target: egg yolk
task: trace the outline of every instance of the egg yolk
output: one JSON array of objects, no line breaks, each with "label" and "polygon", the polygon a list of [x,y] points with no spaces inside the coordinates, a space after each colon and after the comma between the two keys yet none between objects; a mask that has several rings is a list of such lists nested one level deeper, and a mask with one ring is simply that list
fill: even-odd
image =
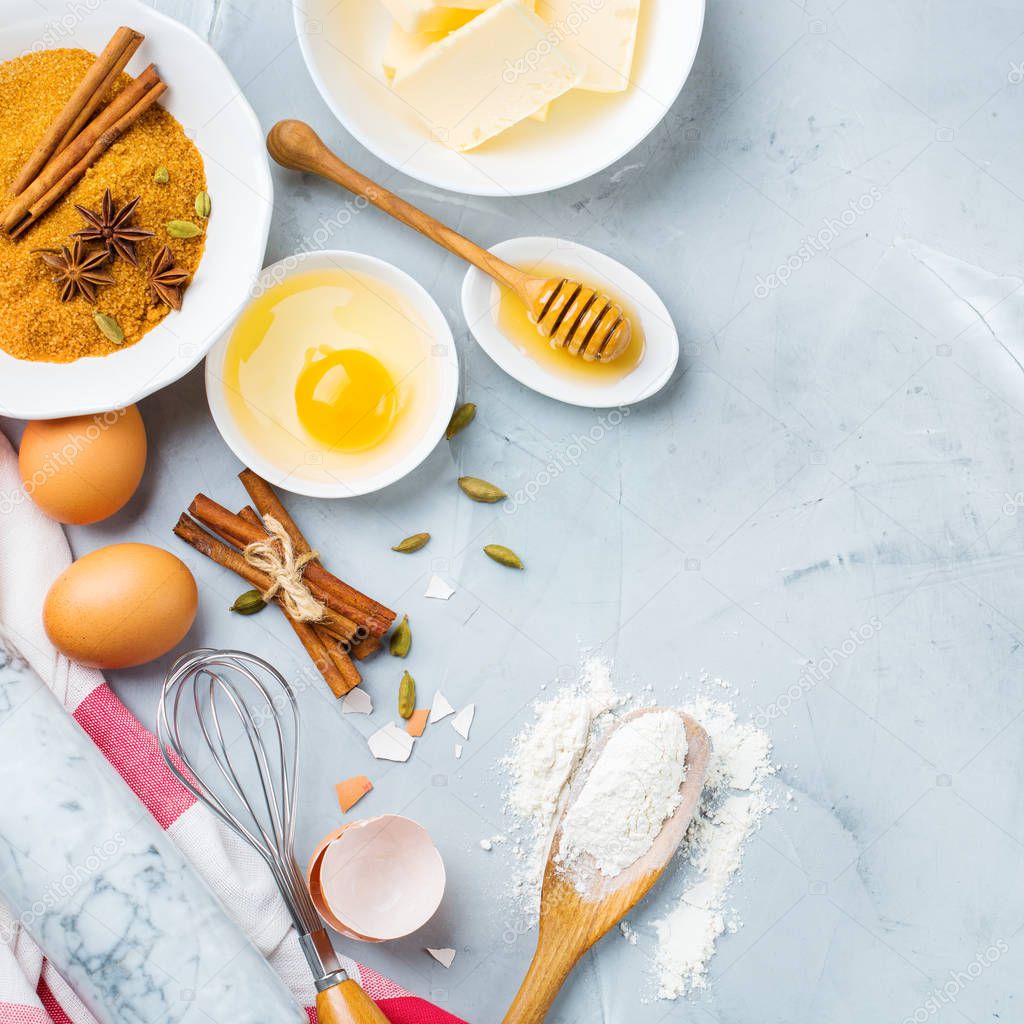
[{"label": "egg yolk", "polygon": [[381,442],[393,427],[398,413],[397,391],[392,376],[379,360],[368,353],[352,349],[307,352],[306,363],[297,380],[295,391],[297,415],[303,426],[313,437],[338,451],[347,452],[364,451]]}]

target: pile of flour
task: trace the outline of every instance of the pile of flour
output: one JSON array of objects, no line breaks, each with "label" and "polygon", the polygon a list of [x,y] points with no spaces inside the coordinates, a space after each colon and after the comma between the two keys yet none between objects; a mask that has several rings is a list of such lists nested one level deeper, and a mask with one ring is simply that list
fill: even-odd
[{"label": "pile of flour", "polygon": [[526,834],[514,849],[523,867],[513,880],[514,894],[521,910],[535,918],[538,911],[540,888],[554,828],[570,778],[580,763],[593,736],[601,732],[612,711],[623,703],[612,688],[609,665],[598,659],[588,659],[583,666],[579,682],[563,688],[553,699],[535,704],[536,720],[515,739],[510,753],[502,763],[509,775],[508,808],[519,825],[518,832]]},{"label": "pile of flour", "polygon": [[[657,892],[672,905],[654,924],[656,940],[652,958],[658,997],[672,999],[706,985],[708,966],[721,933],[739,927],[738,918],[727,907],[729,885],[741,865],[745,845],[771,807],[764,783],[773,772],[768,735],[750,724],[739,722],[731,704],[701,696],[683,709],[704,726],[711,738],[713,750],[703,796],[680,853],[686,862],[681,892],[668,893],[663,883]],[[536,921],[543,873],[552,837],[574,772],[630,701],[615,694],[608,663],[592,656],[584,661],[579,680],[533,706],[534,720],[519,733],[502,765],[509,777],[508,811],[514,820],[515,850],[520,868],[512,884],[513,902],[527,921]],[[634,724],[654,719],[630,737],[630,724],[618,729],[594,764],[565,822],[559,858],[569,863],[584,851],[595,858],[604,874],[615,875],[647,850],[663,821],[678,804],[679,768],[687,750],[684,730],[681,737],[661,713],[633,719]],[[624,922],[623,935],[632,943],[647,944],[632,925]],[[579,809],[591,782],[595,784],[583,808]],[[612,747],[625,732],[621,750]],[[661,730],[657,743],[645,742]]]},{"label": "pile of flour", "polygon": [[673,999],[689,991],[707,986],[707,969],[718,938],[727,927],[734,931],[740,924],[735,914],[727,924],[726,904],[730,883],[741,865],[744,847],[771,806],[764,782],[776,770],[770,760],[771,746],[767,734],[749,723],[738,723],[735,710],[726,703],[703,697],[684,709],[704,726],[712,741],[712,755],[701,803],[681,852],[688,862],[684,886],[675,907],[655,923],[657,938],[655,968],[660,998]]}]

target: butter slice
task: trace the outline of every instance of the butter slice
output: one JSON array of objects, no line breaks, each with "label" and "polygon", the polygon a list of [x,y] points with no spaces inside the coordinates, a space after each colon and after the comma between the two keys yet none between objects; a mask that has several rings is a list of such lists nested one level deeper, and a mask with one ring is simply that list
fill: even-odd
[{"label": "butter slice", "polygon": [[439,28],[428,32],[407,32],[397,21],[393,24],[382,60],[385,75],[389,80],[416,62],[428,47],[464,25],[479,12],[475,10],[444,8]]},{"label": "butter slice", "polygon": [[603,92],[623,91],[629,87],[639,21],[640,0],[609,0],[582,4],[577,0],[536,0],[537,13],[546,21],[567,52],[583,69],[584,73],[578,88]]},{"label": "butter slice", "polygon": [[501,0],[494,6],[427,49],[419,61],[394,77],[394,92],[419,114],[436,137],[458,152],[472,149],[531,115],[578,84],[582,76],[581,68],[551,42],[549,26],[520,0]]},{"label": "butter slice", "polygon": [[442,3],[435,0],[381,0],[384,6],[395,21],[406,33],[413,33],[447,31],[444,26],[451,14],[452,8],[474,11],[484,10],[493,5],[496,0],[446,0]]}]

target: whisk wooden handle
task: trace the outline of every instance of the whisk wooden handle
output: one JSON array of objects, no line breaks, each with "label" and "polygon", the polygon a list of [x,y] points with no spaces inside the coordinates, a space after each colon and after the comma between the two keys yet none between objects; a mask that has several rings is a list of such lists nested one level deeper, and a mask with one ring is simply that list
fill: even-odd
[{"label": "whisk wooden handle", "polygon": [[318,993],[316,1003],[319,1024],[389,1024],[388,1019],[370,998],[354,980],[349,979]]},{"label": "whisk wooden handle", "polygon": [[287,119],[274,124],[267,137],[267,148],[273,159],[281,165],[290,169],[313,173],[344,187],[483,271],[519,292],[532,278],[384,188],[345,163],[331,151],[311,127],[301,120]]}]

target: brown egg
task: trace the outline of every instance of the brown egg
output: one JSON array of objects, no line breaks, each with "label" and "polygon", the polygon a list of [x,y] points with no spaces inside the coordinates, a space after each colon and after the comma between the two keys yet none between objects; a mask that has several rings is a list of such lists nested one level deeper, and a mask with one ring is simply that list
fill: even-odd
[{"label": "brown egg", "polygon": [[99,549],[74,562],[53,584],[43,605],[44,630],[56,648],[76,662],[96,668],[123,668],[142,664],[163,655],[182,640],[194,620],[198,602],[197,587],[189,568],[179,559],[163,549],[140,543],[123,543]]},{"label": "brown egg", "polygon": [[147,449],[146,434],[142,419],[136,406],[99,414],[27,423],[19,453],[19,469],[26,492],[46,514],[60,522],[79,525],[93,523],[111,516],[127,503],[137,488],[145,468]]}]

